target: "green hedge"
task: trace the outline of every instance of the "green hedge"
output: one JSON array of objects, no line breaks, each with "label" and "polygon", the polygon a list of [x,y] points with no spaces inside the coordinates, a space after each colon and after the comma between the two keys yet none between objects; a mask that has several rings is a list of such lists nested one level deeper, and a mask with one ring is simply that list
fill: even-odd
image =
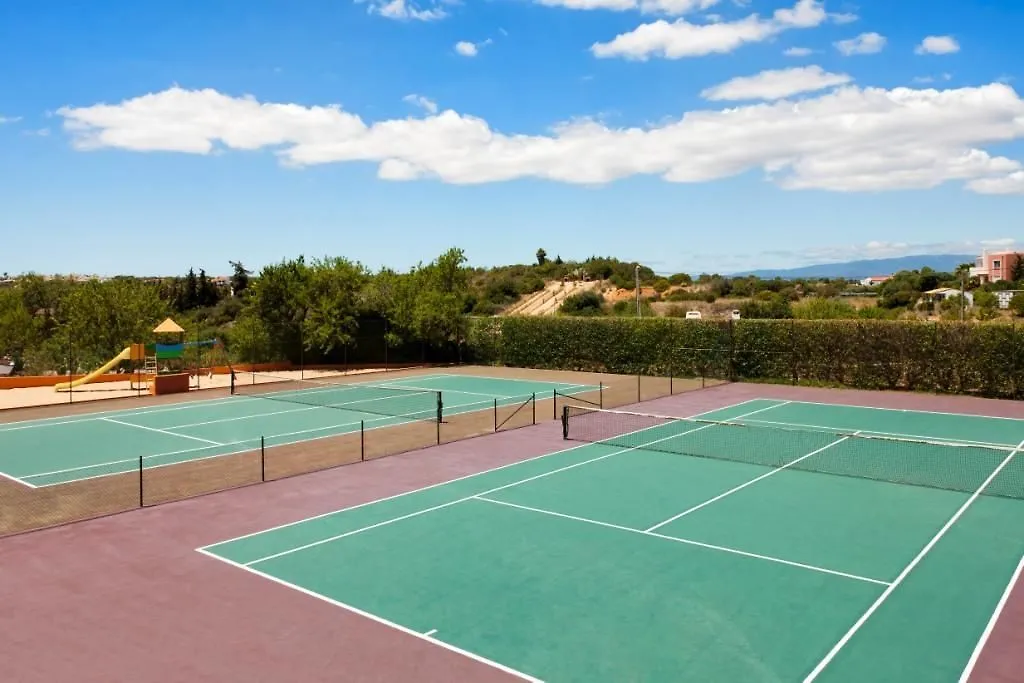
[{"label": "green hedge", "polygon": [[829,385],[873,389],[892,389],[1024,398],[1024,327],[1010,324],[871,320],[778,320],[698,321],[663,318],[634,319],[622,318],[511,317],[473,319],[467,340],[473,361],[511,366],[633,374],[719,377],[743,380]]}]

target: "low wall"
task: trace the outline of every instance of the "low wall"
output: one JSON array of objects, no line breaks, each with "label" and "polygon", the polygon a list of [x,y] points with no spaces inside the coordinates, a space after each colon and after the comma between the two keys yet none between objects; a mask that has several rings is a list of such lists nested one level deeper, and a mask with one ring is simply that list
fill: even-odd
[{"label": "low wall", "polygon": [[[69,375],[46,375],[44,376],[22,376],[0,377],[0,390],[52,386],[69,380]],[[277,372],[298,370],[291,362],[240,364],[233,367],[236,372]],[[366,363],[368,364],[343,364],[308,365],[304,367],[308,370],[359,370],[383,367],[379,364]],[[96,378],[90,383],[125,382],[134,377],[138,377],[138,373],[109,373]],[[218,375],[228,375],[231,369],[227,366],[215,366],[211,368],[202,368],[200,374],[212,373]],[[397,363],[388,365],[388,369],[402,369],[427,366],[431,364],[417,363]],[[85,374],[72,375],[71,380],[80,379]]]}]

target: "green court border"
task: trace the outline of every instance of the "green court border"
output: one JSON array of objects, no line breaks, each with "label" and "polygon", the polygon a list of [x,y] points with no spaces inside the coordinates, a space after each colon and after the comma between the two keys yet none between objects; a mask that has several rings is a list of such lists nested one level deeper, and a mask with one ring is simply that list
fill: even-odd
[{"label": "green court border", "polygon": [[[62,417],[40,418],[0,423],[0,435],[5,432],[98,421],[112,421],[111,416],[128,417],[194,409],[199,409],[245,400],[274,400],[255,395],[242,395],[210,399],[202,399],[169,406],[151,406],[90,412],[69,419]],[[396,388],[408,388],[397,383],[407,380],[425,380],[474,378],[494,381],[552,385],[552,390],[558,387],[569,396],[599,390],[599,385],[577,384],[537,380],[451,373],[432,373],[427,375],[411,375],[380,382],[365,381],[361,382],[339,383],[339,386],[387,386],[392,383]],[[143,460],[242,444],[248,447],[196,458],[150,466],[145,469],[154,469],[243,453],[252,451],[259,442],[254,439],[225,443],[212,443],[208,446],[144,455]],[[527,399],[528,394],[499,395],[447,389],[420,389],[442,393],[490,396],[492,400],[468,403],[457,407],[448,415],[456,416],[489,410],[493,405],[496,398],[502,407],[502,400]],[[364,428],[369,431],[407,424],[397,416],[380,416],[368,419],[297,432],[273,435],[269,438],[283,437],[377,422],[386,423]],[[40,489],[124,474],[137,468],[120,472],[113,472],[72,479],[48,484],[36,485],[2,471],[0,477],[31,489]],[[48,476],[78,469],[89,469],[121,463],[137,462],[137,458],[131,458],[48,472],[33,473],[32,477]],[[297,439],[274,444],[268,448],[291,445],[353,434],[353,429],[324,435]],[[167,432],[168,434],[188,439],[193,437]],[[248,415],[234,418],[238,420],[256,417]],[[149,429],[138,425],[127,426]]]},{"label": "green court border", "polygon": [[[519,677],[524,680],[543,683],[541,680],[484,657],[430,637],[431,633],[420,633],[404,626],[254,568],[253,564],[284,554],[303,551],[303,546],[245,563],[237,562],[215,554],[210,549],[244,539],[428,490],[532,461],[594,445],[589,442],[486,470],[310,517],[196,548],[199,553],[323,601]],[[989,475],[892,581],[888,582],[848,575],[852,579],[865,580],[886,586],[882,593],[845,633],[826,655],[804,679],[802,683],[813,683],[858,631],[887,600],[935,546],[972,506],[986,488],[1024,447],[1024,439],[1016,447],[1006,444],[994,444],[1009,450],[1008,455]],[[771,406],[723,421],[741,421],[749,415],[790,404],[808,404],[842,408],[863,408],[893,412],[949,415],[1024,421],[1018,418],[874,407],[757,397],[678,419],[694,419],[711,413],[724,411],[758,401],[773,401]],[[1024,556],[1022,556],[963,670],[959,683],[966,681],[987,641],[1013,588],[1024,570]],[[819,451],[815,451],[745,482],[696,506],[685,512],[663,521],[644,531],[621,527],[626,530],[656,536],[653,531],[691,511],[704,507],[783,470]],[[486,492],[468,497],[480,500],[615,528],[619,527],[594,520],[487,499]],[[395,523],[410,516],[428,513],[436,508],[429,508],[411,514],[391,519],[344,534],[359,533],[381,525]],[[826,449],[851,437],[839,435]],[[982,443],[965,440],[943,440],[951,443],[974,444]],[[568,467],[577,467],[609,456],[601,456]],[[858,431],[883,436],[899,436],[884,432]],[[339,539],[328,538],[312,544],[317,545]],[[561,470],[557,469],[537,476],[545,476]],[[501,488],[518,485],[525,482],[518,481]],[[664,537],[672,540],[688,542],[674,537]],[[631,449],[616,449],[612,454]],[[703,544],[708,547],[723,550],[727,549]],[[835,429],[817,426],[821,429]]]}]

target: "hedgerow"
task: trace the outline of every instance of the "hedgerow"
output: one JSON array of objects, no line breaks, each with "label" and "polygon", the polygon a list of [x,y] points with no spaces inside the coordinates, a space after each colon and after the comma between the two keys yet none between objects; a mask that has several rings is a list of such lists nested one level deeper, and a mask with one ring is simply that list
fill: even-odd
[{"label": "hedgerow", "polygon": [[470,355],[475,361],[509,366],[632,374],[718,377],[744,380],[827,385],[869,389],[907,390],[1017,398],[1024,397],[1024,325],[880,320],[749,320],[721,321],[637,318],[506,317],[472,320],[468,340]]}]

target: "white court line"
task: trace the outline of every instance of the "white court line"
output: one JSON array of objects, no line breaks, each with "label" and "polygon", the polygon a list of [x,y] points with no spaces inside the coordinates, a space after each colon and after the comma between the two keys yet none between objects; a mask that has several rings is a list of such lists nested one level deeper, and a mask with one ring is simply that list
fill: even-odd
[{"label": "white court line", "polygon": [[810,683],[815,680],[875,612],[881,606],[939,541],[960,518],[1011,460],[1024,446],[1023,440],[995,469],[910,562],[874,603],[870,606],[833,647],[804,680],[804,683]]},{"label": "white court line", "polygon": [[[400,498],[417,493],[441,487],[453,483],[488,474],[545,458],[593,446],[594,444],[589,443],[578,445],[506,464],[478,472],[465,475],[396,494],[335,510],[268,528],[204,546],[198,550],[211,548],[256,536],[271,533],[282,529],[331,516],[340,514],[364,507]],[[709,410],[690,416],[684,419],[691,419],[717,412],[733,409],[763,399],[750,399],[738,403]]]},{"label": "white court line", "polygon": [[[892,432],[879,432],[861,429],[857,432],[868,438],[875,437],[896,437],[910,439],[918,439],[931,443],[946,444],[953,446],[965,446],[992,447],[1005,450],[1014,448],[1014,444],[968,440],[940,438],[933,436]],[[807,429],[826,432],[849,432],[854,430],[848,427],[838,427],[790,422],[785,422],[754,419],[755,420],[744,421],[754,425],[758,424]]]},{"label": "white court line", "polygon": [[29,488],[38,488],[37,486],[16,477],[12,475],[0,471],[0,476],[13,482],[17,484],[22,485]]},{"label": "white court line", "polygon": [[[413,512],[340,534],[292,548],[247,562],[246,565],[250,565],[260,563],[329,543],[431,512],[453,506],[481,496],[493,493],[579,467],[630,451],[635,450],[640,447],[633,447],[617,450],[586,460],[542,473],[481,492]],[[689,433],[706,429],[710,424],[649,442],[644,446],[667,440]]]},{"label": "white court line", "polygon": [[236,396],[217,399],[209,399],[199,400],[173,406],[157,406],[149,408],[121,409],[90,412],[72,419],[44,418],[0,423],[0,433],[39,428],[91,422],[101,420],[104,415],[115,415],[123,418],[207,407],[228,403],[245,397]]},{"label": "white court line", "polygon": [[[536,385],[544,384],[549,386],[553,389],[560,387],[563,388],[572,388],[585,387],[595,390],[599,389],[599,385],[579,384],[566,384],[544,380],[533,380],[518,378],[512,378],[467,374],[446,373],[437,375],[437,377],[468,378],[475,379],[492,380],[506,382],[515,382],[528,383]],[[605,383],[605,387],[610,386]],[[767,399],[771,401],[777,399]]]},{"label": "white court line", "polygon": [[864,406],[860,405],[794,400],[793,403],[811,405],[842,408],[852,408],[868,410],[901,413],[925,414],[975,418],[1004,420],[1024,422],[1024,418],[1015,418],[1002,416],[984,415],[969,413],[961,413],[927,410],[889,408],[873,406]]},{"label": "white court line", "polygon": [[484,497],[480,494],[472,498],[480,501],[585,523],[644,536],[666,540],[697,547],[789,566],[811,571],[879,585],[888,586],[888,582],[858,575],[756,553],[749,552],[725,546],[715,545],[684,538],[666,535],[581,517]]},{"label": "white court line", "polygon": [[184,438],[206,443],[217,446],[223,446],[228,445],[223,443],[189,435],[173,433],[165,430],[121,421],[113,418],[106,417],[98,419],[103,421],[134,428],[153,432],[175,437]]},{"label": "white court line", "polygon": [[428,631],[423,634],[426,637],[430,637],[434,635],[439,631],[435,628]]},{"label": "white court line", "polygon": [[[238,441],[215,443],[210,446],[178,450],[141,456],[145,460],[207,450],[214,445],[226,447],[243,444],[251,444],[246,448],[217,453],[207,456],[176,461],[160,465],[147,466],[147,470],[187,463],[191,463],[218,457],[234,455],[252,450],[258,442],[257,437]],[[379,422],[387,423],[372,427],[366,427],[365,432],[394,426],[409,424],[411,421],[395,416],[381,416],[364,420],[313,428],[291,432],[263,435],[267,440],[334,430]],[[137,464],[139,457],[129,458],[24,475],[24,479],[37,478],[100,468],[118,464],[128,463]],[[326,439],[356,433],[352,430],[332,432],[323,436],[298,439],[270,444],[266,448],[271,448]],[[30,488],[42,488],[121,474],[130,470],[116,471],[47,484],[35,485],[19,480]],[[466,409],[480,404],[474,403],[455,406],[451,416],[474,412]],[[735,405],[743,405],[751,401],[746,401]]]},{"label": "white court line", "polygon": [[1024,572],[1024,554],[1020,560],[990,618],[960,678],[958,683],[967,683],[988,640],[1011,594]]},{"label": "white court line", "polygon": [[[134,408],[122,408],[89,412],[72,419],[48,418],[38,418],[0,423],[0,434],[5,432],[94,421],[105,415],[116,415],[120,417],[129,417],[195,409],[203,409],[213,406],[243,400],[254,400],[261,397],[250,395],[240,394],[214,399],[200,399],[167,406],[163,405]],[[382,384],[366,381],[361,382],[337,383],[337,387],[374,386],[382,386]],[[417,379],[429,379],[447,377],[452,375],[433,374],[424,376],[417,376]],[[242,386],[272,386],[274,382],[256,383],[255,385],[246,384]],[[298,377],[294,381],[301,381]],[[288,381],[287,378],[280,381]]]},{"label": "white court line", "polygon": [[692,513],[742,490],[758,482],[774,475],[806,459],[818,454],[847,440],[852,437],[845,436],[825,446],[804,455],[794,460],[728,490],[712,498],[694,506],[676,515],[654,525],[645,530],[649,533]]},{"label": "white court line", "polygon": [[394,622],[318,593],[306,588],[252,568],[216,555],[201,548],[196,550],[209,557],[258,576],[311,597],[322,601],[406,634],[509,674],[531,683],[544,683],[541,679],[536,678],[507,666],[440,640],[435,639]]}]

